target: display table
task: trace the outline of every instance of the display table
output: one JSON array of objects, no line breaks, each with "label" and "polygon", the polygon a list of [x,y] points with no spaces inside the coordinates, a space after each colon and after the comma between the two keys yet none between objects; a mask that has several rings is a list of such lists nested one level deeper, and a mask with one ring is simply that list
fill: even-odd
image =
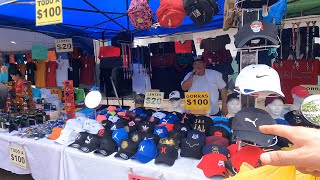
[{"label": "display table", "polygon": [[[55,143],[54,141],[45,138],[38,140],[23,138],[17,136],[13,136],[12,133],[0,133],[0,168],[11,172],[17,174],[31,174],[35,180],[57,180],[59,179],[61,159],[64,147]],[[23,146],[25,150],[27,158],[27,169],[23,169],[15,166],[10,163],[10,143],[14,143]]]}]

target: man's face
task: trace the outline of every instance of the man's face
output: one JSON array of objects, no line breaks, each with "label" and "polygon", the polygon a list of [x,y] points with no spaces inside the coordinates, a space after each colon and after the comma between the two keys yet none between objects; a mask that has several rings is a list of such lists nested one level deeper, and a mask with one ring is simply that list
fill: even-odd
[{"label": "man's face", "polygon": [[197,61],[193,63],[193,69],[197,71],[198,72],[203,72],[205,69],[205,63],[202,61]]}]

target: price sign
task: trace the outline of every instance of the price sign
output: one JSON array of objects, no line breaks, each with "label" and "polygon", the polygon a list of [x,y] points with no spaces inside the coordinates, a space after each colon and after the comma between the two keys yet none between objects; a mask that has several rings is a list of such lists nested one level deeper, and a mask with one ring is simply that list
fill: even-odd
[{"label": "price sign", "polygon": [[320,94],[320,86],[318,85],[301,85],[308,89],[309,93],[313,95],[316,94]]},{"label": "price sign", "polygon": [[210,96],[209,92],[185,92],[185,99],[186,109],[191,110],[209,110],[210,108]]},{"label": "price sign", "polygon": [[15,144],[12,143],[10,146],[10,160],[11,164],[21,168],[24,169],[28,168],[27,167],[27,163],[26,154],[24,149],[21,145]]},{"label": "price sign", "polygon": [[56,48],[56,52],[72,52],[73,50],[73,43],[71,38],[66,38],[68,39],[56,39],[55,42]]},{"label": "price sign", "polygon": [[160,108],[162,105],[164,97],[164,93],[162,92],[146,92],[144,103],[144,107],[155,108]]},{"label": "price sign", "polygon": [[62,23],[63,22],[62,13],[62,0],[36,0],[36,26],[42,26],[46,25]]},{"label": "price sign", "polygon": [[146,177],[140,176],[133,174],[128,174],[128,180],[158,180],[160,179]]}]

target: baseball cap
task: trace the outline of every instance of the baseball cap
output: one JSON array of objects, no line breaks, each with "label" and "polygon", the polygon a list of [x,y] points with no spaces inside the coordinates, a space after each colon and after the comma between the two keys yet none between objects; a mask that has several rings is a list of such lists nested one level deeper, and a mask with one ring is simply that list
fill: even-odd
[{"label": "baseball cap", "polygon": [[116,142],[111,138],[113,137],[107,136],[100,139],[100,144],[99,148],[95,151],[94,152],[94,153],[101,154],[104,156],[108,156],[118,151],[118,147]]},{"label": "baseball cap", "polygon": [[162,119],[166,116],[166,114],[161,112],[156,112],[152,114],[152,116],[157,118]]},{"label": "baseball cap", "polygon": [[65,125],[65,129],[74,129],[77,133],[85,131],[83,128],[84,124],[84,123],[87,119],[88,118],[79,117],[77,118],[68,120]]},{"label": "baseball cap", "polygon": [[164,126],[156,126],[154,130],[154,134],[158,135],[161,139],[162,138],[168,137],[168,131],[166,127]]},{"label": "baseball cap", "polygon": [[118,121],[118,122],[113,123],[110,127],[111,130],[115,130],[120,129],[125,127],[124,123],[122,121]]},{"label": "baseball cap", "polygon": [[220,124],[226,125],[226,126],[230,127],[231,125],[230,120],[226,117],[214,117],[212,121],[213,121],[213,125]]},{"label": "baseball cap", "polygon": [[115,106],[108,106],[107,110],[111,112],[112,111],[116,111],[117,107]]},{"label": "baseball cap", "polygon": [[265,100],[265,107],[271,103],[275,100],[278,99],[282,100],[283,104],[285,102],[283,98],[280,96],[276,94],[271,94],[267,96]]},{"label": "baseball cap", "polygon": [[112,134],[112,130],[108,129],[101,129],[100,131],[99,129],[98,135],[99,137],[110,136],[111,138]]},{"label": "baseball cap", "polygon": [[282,91],[281,88],[279,75],[276,70],[266,65],[262,64],[254,64],[252,65],[246,66],[246,67],[242,69],[237,78],[235,83],[235,87],[239,89],[241,93],[247,95],[258,92],[264,91],[276,93],[284,97],[285,96]]},{"label": "baseball cap", "polygon": [[153,133],[155,126],[155,124],[151,122],[147,121],[145,121],[141,123],[138,125],[138,131],[146,132],[150,132]]},{"label": "baseball cap", "polygon": [[232,164],[234,168],[238,171],[240,170],[240,166],[245,162],[256,168],[257,167],[261,166],[260,157],[261,154],[265,152],[260,148],[255,146],[244,146],[246,147],[242,147],[231,159]]},{"label": "baseball cap", "polygon": [[186,132],[175,130],[169,132],[169,137],[172,138],[173,138],[179,141],[180,143],[184,137],[185,139],[187,135],[187,133]]},{"label": "baseball cap", "polygon": [[78,133],[75,139],[75,140],[76,141],[71,144],[68,146],[75,148],[80,148],[80,147],[84,142],[89,134],[90,133],[85,132],[82,132]]},{"label": "baseball cap", "polygon": [[99,136],[94,134],[89,134],[91,135],[88,135],[86,139],[82,145],[81,145],[79,149],[84,152],[87,153],[91,152],[99,148],[100,142],[100,138]]},{"label": "baseball cap", "polygon": [[74,129],[64,128],[61,132],[59,138],[55,140],[55,142],[63,145],[68,145],[75,141],[76,137],[77,137],[77,133]]},{"label": "baseball cap", "polygon": [[141,141],[139,145],[137,153],[132,156],[131,158],[136,160],[142,163],[147,163],[149,162],[156,157],[158,153],[157,150],[156,144],[151,139],[147,139],[142,141]]},{"label": "baseball cap", "polygon": [[104,115],[99,115],[101,114],[97,115],[96,120],[101,123],[103,120],[107,120],[107,117]]},{"label": "baseball cap", "polygon": [[208,178],[210,178],[214,176],[221,176],[228,177],[228,175],[227,171],[225,167],[225,163],[223,162],[227,161],[227,157],[221,154],[211,153],[210,154],[204,155],[201,160],[199,164],[197,166],[198,168],[203,170],[204,175]]},{"label": "baseball cap", "polygon": [[181,118],[181,121],[179,121],[183,124],[190,124],[194,122],[194,119],[197,117],[195,115],[188,113],[184,113]]},{"label": "baseball cap", "polygon": [[174,125],[173,130],[182,131],[186,133],[187,132],[191,130],[191,128],[189,124],[183,124],[179,122],[176,122]]},{"label": "baseball cap", "polygon": [[172,100],[177,100],[181,99],[180,92],[178,91],[172,91],[169,95],[169,101]]},{"label": "baseball cap", "polygon": [[198,131],[202,132],[206,134],[209,134],[210,128],[211,127],[213,123],[211,118],[206,116],[197,116],[194,121],[194,123],[190,126],[195,130],[200,130]]},{"label": "baseball cap", "polygon": [[112,122],[108,120],[103,120],[101,123],[102,126],[106,129],[110,129],[110,128],[112,124]]},{"label": "baseball cap", "polygon": [[174,124],[160,124],[157,126],[163,126],[167,128],[168,132],[171,132],[174,128]]},{"label": "baseball cap", "polygon": [[266,134],[261,133],[258,126],[265,125],[271,125],[276,124],[275,120],[273,119],[269,113],[261,109],[254,108],[250,107],[246,107],[241,110],[237,113],[235,115],[232,122],[233,133],[234,135],[235,136],[241,140],[248,141],[252,142],[265,147],[272,145],[273,141],[273,140],[277,136]]},{"label": "baseball cap", "polygon": [[109,115],[108,120],[114,123],[116,123],[120,118],[116,116],[110,116]]},{"label": "baseball cap", "polygon": [[206,144],[209,145],[218,145],[226,147],[230,146],[229,145],[229,140],[223,137],[219,136],[209,136],[207,137],[206,138]]},{"label": "baseball cap", "polygon": [[239,93],[235,92],[236,93],[232,93],[227,96],[227,102],[228,102],[233,99],[239,99],[240,97]]},{"label": "baseball cap", "polygon": [[155,160],[155,164],[165,164],[169,166],[173,166],[174,164],[176,159],[178,159],[178,151],[176,147],[174,146],[167,145],[163,144],[159,144],[157,148],[159,153]]},{"label": "baseball cap", "polygon": [[296,86],[291,89],[291,94],[294,94],[298,96],[299,97],[304,98],[310,96],[309,90],[305,87],[303,86]]},{"label": "baseball cap", "polygon": [[104,127],[102,126],[103,125],[97,122],[94,123],[92,123],[90,128],[87,128],[87,132],[89,132],[91,134],[98,134],[99,130],[104,129]]},{"label": "baseball cap", "polygon": [[138,147],[138,143],[135,142],[128,139],[123,139],[120,144],[120,149],[115,155],[115,157],[120,157],[125,160],[127,160],[131,158],[137,151]]},{"label": "baseball cap", "polygon": [[139,144],[143,139],[143,137],[142,132],[133,132],[130,136],[130,141],[131,139],[134,143],[135,142]]},{"label": "baseball cap", "polygon": [[231,159],[238,151],[238,147],[239,148],[238,144],[232,144],[226,148],[229,150],[230,155]]},{"label": "baseball cap", "polygon": [[187,133],[187,138],[196,140],[202,143],[203,145],[205,142],[206,137],[204,133],[203,133],[198,130],[192,130]]},{"label": "baseball cap", "polygon": [[136,103],[143,104],[144,103],[145,95],[143,94],[137,94],[134,101]]},{"label": "baseball cap", "polygon": [[149,120],[148,121],[155,124],[159,124],[160,120],[159,118],[152,116],[148,117]]},{"label": "baseball cap", "polygon": [[202,154],[202,148],[204,147],[204,143],[198,140],[187,138],[183,138],[185,139],[182,139],[180,147],[181,149],[180,156],[183,157],[188,157],[201,160]]},{"label": "baseball cap", "polygon": [[175,120],[176,119],[172,116],[170,116],[166,115],[166,117],[161,119],[159,123],[162,124],[174,124]]},{"label": "baseball cap", "polygon": [[136,131],[137,129],[137,124],[133,121],[131,121],[127,123],[129,124],[124,127],[129,134],[130,134]]},{"label": "baseball cap", "polygon": [[143,140],[149,139],[153,140],[156,145],[159,143],[159,138],[160,140],[159,136],[152,133],[146,132],[147,133],[142,133],[142,136]]},{"label": "baseball cap", "polygon": [[219,126],[212,126],[210,129],[210,133],[209,133],[210,135],[223,137],[227,139],[231,138],[230,137],[231,132],[226,129],[226,128]]},{"label": "baseball cap", "polygon": [[212,153],[222,154],[223,155],[227,157],[227,158],[230,157],[229,151],[228,151],[227,147],[222,146],[218,145],[205,145],[202,150],[202,154],[205,155]]},{"label": "baseball cap", "polygon": [[58,139],[60,135],[62,130],[64,129],[62,128],[60,128],[56,127],[52,129],[52,132],[47,138],[54,140]]},{"label": "baseball cap", "polygon": [[163,138],[159,140],[159,145],[166,145],[173,146],[177,148],[179,147],[179,143],[180,143],[177,139],[168,137],[169,138]]},{"label": "baseball cap", "polygon": [[112,139],[116,142],[119,147],[120,145],[120,143],[122,139],[128,139],[128,135],[127,131],[123,128],[119,128],[121,129],[114,130],[112,134]]},{"label": "baseball cap", "polygon": [[236,48],[241,48],[245,46],[246,45],[250,44],[251,40],[258,39],[265,39],[269,41],[268,45],[278,45],[279,43],[278,37],[277,35],[278,33],[277,28],[274,24],[269,22],[261,21],[256,20],[251,23],[246,24],[240,28],[236,35],[234,35]]}]

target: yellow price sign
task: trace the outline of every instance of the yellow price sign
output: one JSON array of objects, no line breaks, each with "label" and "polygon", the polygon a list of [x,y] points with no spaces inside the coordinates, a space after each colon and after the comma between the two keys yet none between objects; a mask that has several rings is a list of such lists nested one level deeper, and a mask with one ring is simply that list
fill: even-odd
[{"label": "yellow price sign", "polygon": [[150,92],[146,92],[144,103],[144,107],[155,108],[161,108],[162,106],[163,101],[164,97],[164,93],[162,92],[152,92],[148,91]]},{"label": "yellow price sign", "polygon": [[46,25],[62,23],[63,22],[62,13],[62,0],[36,0],[36,26],[42,26]]},{"label": "yellow price sign", "polygon": [[185,108],[188,110],[209,110],[210,108],[210,96],[209,92],[185,92]]}]

